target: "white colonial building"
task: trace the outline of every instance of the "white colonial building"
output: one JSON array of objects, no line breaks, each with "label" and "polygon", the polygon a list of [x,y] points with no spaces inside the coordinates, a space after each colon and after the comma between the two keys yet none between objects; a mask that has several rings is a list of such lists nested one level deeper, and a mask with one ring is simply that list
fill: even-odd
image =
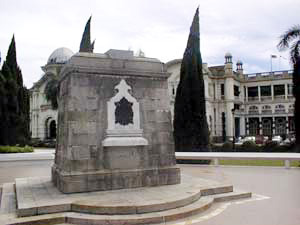
[{"label": "white colonial building", "polygon": [[[203,70],[205,86],[207,120],[212,138],[217,142],[222,142],[230,137],[263,135],[270,137],[276,135],[286,136],[294,132],[294,121],[293,117],[294,107],[294,98],[292,94],[292,71],[281,71],[251,74],[243,74],[243,65],[241,61],[236,62],[236,71],[233,70],[232,55],[228,52],[225,56],[225,65],[208,67],[207,64],[203,64]],[[177,86],[179,82],[181,61],[180,58],[167,63],[168,71],[172,74],[169,78],[169,92],[171,100],[171,106],[173,111]]]},{"label": "white colonial building", "polygon": [[30,125],[31,137],[35,139],[39,139],[43,140],[48,139],[56,139],[57,114],[57,110],[53,110],[49,101],[46,100],[44,92],[47,82],[54,76],[58,76],[62,67],[70,58],[74,53],[70,50],[66,48],[57,48],[49,57],[46,65],[41,67],[44,73],[40,79],[40,80],[36,82],[30,90]]},{"label": "white colonial building", "polygon": [[[204,62],[203,69],[205,88],[207,119],[212,139],[218,142],[222,142],[230,137],[237,136],[252,136],[261,135],[270,137],[276,135],[286,136],[294,132],[294,121],[293,117],[294,105],[294,99],[292,93],[292,71],[281,71],[252,74],[243,74],[243,65],[241,61],[236,62],[236,71],[233,70],[232,55],[228,52],[225,56],[225,65],[208,67]],[[44,73],[40,80],[34,84],[30,90],[31,94],[30,101],[30,111],[31,121],[30,125],[32,138],[43,139],[54,139],[56,135],[57,111],[52,109],[50,102],[46,100],[44,92],[47,82],[54,76],[58,76],[61,69],[74,53],[66,48],[58,48],[50,56],[46,65],[42,67]],[[176,59],[166,63],[168,72],[171,74],[168,80],[169,87],[170,103],[173,115],[174,104],[177,86],[179,82],[180,73],[181,59]]]}]

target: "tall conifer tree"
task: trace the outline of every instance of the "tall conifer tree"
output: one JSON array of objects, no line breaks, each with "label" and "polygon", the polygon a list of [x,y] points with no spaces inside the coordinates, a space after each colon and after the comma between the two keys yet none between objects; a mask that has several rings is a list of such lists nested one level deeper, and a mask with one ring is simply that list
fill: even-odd
[{"label": "tall conifer tree", "polygon": [[88,52],[92,53],[94,48],[94,42],[96,41],[93,41],[93,43],[91,43],[90,32],[91,17],[90,17],[87,22],[85,27],[84,31],[80,45],[80,49],[79,52]]},{"label": "tall conifer tree", "polygon": [[175,151],[208,151],[209,149],[208,145],[209,141],[208,126],[206,116],[205,96],[203,75],[202,70],[202,62],[200,50],[199,16],[199,9],[197,8],[190,31],[186,49],[182,60],[180,74],[180,81],[176,93],[174,115],[174,129]]},{"label": "tall conifer tree", "polygon": [[6,116],[6,124],[4,124],[4,136],[2,136],[3,144],[8,144],[10,145],[19,144],[23,145],[28,141],[29,137],[29,111],[28,90],[23,85],[23,80],[21,71],[17,63],[16,54],[15,38],[13,37],[9,47],[5,62],[3,63],[2,72],[5,83],[4,85],[6,93],[6,105],[4,111],[5,111],[4,115]]}]

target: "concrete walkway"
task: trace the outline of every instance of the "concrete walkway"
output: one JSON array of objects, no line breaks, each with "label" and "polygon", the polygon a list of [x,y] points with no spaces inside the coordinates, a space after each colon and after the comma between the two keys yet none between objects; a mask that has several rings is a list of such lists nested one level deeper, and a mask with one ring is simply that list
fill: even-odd
[{"label": "concrete walkway", "polygon": [[21,161],[44,160],[50,160],[54,159],[55,153],[55,149],[41,149],[37,148],[33,150],[35,151],[31,153],[10,153],[0,154],[0,162],[17,161]]},{"label": "concrete walkway", "polygon": [[[200,225],[272,225],[276,224],[281,225],[298,225],[300,220],[300,203],[299,199],[300,193],[300,168],[292,168],[288,170],[278,167],[257,167],[221,166],[217,167],[213,166],[197,165],[179,165],[183,173],[203,179],[208,179],[216,181],[232,183],[236,188],[253,192],[255,197],[255,195],[264,196],[264,198],[252,198],[256,201],[245,202],[241,204],[239,202],[230,205],[221,203],[221,207],[212,208],[212,211],[208,214],[201,215],[182,221],[168,223],[168,225],[181,225],[185,224]],[[51,172],[52,160],[46,160],[40,161],[36,160],[34,161],[27,161],[5,162],[0,162],[0,183],[12,182],[19,177],[30,177],[51,176]]]}]

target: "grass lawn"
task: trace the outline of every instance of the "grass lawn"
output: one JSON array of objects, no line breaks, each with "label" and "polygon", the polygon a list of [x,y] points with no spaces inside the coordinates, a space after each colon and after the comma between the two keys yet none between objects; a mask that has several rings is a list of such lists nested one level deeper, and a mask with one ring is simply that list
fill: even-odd
[{"label": "grass lawn", "polygon": [[[229,165],[246,166],[284,166],[284,161],[282,160],[220,160],[220,165]],[[300,161],[290,161],[290,166],[293,167],[300,167]]]}]

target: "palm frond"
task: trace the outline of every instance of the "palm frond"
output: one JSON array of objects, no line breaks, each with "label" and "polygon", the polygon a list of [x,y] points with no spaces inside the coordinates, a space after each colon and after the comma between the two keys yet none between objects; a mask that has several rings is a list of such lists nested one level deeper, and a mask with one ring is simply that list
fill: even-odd
[{"label": "palm frond", "polygon": [[298,37],[299,39],[300,37],[300,25],[294,25],[289,29],[282,35],[280,37],[280,41],[277,46],[280,51],[285,50],[290,47],[289,46],[292,40]]},{"label": "palm frond", "polygon": [[51,102],[51,105],[53,109],[57,109],[58,105],[57,101],[58,89],[58,81],[57,79],[53,77],[46,85],[45,90],[45,94],[46,100]]},{"label": "palm frond", "polygon": [[293,43],[291,47],[291,49],[290,56],[293,63],[294,64],[295,64],[297,60],[300,56],[300,37],[299,40]]}]

